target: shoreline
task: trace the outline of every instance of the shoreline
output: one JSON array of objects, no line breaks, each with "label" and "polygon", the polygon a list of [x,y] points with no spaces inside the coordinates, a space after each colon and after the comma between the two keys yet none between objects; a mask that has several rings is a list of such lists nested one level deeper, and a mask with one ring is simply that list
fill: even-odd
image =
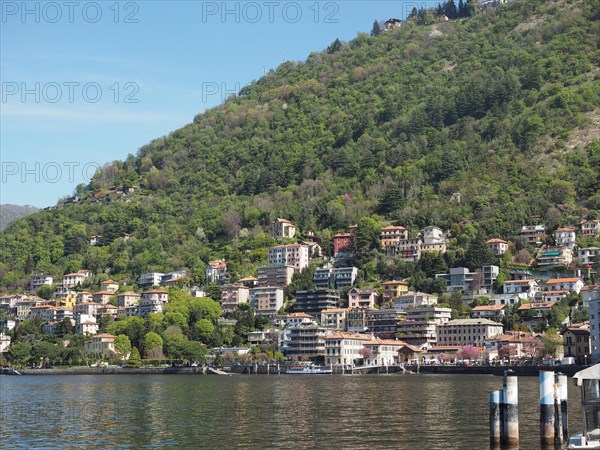
[{"label": "shoreline", "polygon": [[[215,373],[212,368],[204,367],[137,368],[123,368],[113,367],[101,368],[79,367],[71,368],[25,369],[1,368],[0,375],[23,376],[31,375],[35,376],[52,375],[210,375],[214,374],[219,375],[287,375],[283,367],[279,374],[273,366],[269,371],[266,366],[251,366],[232,366],[231,371]],[[419,366],[406,366],[406,369],[413,372],[408,375],[489,375],[502,376],[506,370],[513,370],[517,376],[537,376],[541,370],[557,371],[570,376],[588,366],[575,365],[547,366],[454,366],[432,365],[421,365]],[[403,374],[403,369],[398,366],[392,366],[385,370],[355,370],[352,374],[356,375],[367,374]],[[347,372],[343,373],[341,369],[334,367],[334,375],[351,374]]]}]

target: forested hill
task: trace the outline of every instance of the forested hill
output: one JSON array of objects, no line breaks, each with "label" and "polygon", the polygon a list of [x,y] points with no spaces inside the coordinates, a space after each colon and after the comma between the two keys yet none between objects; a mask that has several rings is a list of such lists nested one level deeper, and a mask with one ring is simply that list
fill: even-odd
[{"label": "forested hill", "polygon": [[[78,201],[56,206],[13,223],[0,236],[3,256],[0,285],[7,290],[22,286],[31,269],[59,275],[82,268],[124,278],[152,270],[203,268],[207,260],[217,257],[235,261],[237,273],[244,273],[265,257],[263,248],[271,242],[261,231],[278,215],[294,221],[302,231],[312,230],[326,238],[364,216],[378,215],[378,220],[398,223],[413,230],[432,223],[445,228],[468,221],[485,236],[512,237],[523,224],[542,220],[550,228],[598,215],[600,210],[600,50],[600,4],[599,0],[565,1],[517,0],[460,20],[437,21],[432,13],[406,22],[399,28],[373,36],[362,34],[350,42],[310,54],[304,63],[286,62],[221,105],[196,117],[192,123],[141,148],[136,156],[107,164],[88,186],[78,186]],[[100,245],[90,246],[90,236],[101,235]]]},{"label": "forested hill", "polygon": [[35,213],[39,209],[33,206],[29,205],[20,206],[22,205],[4,204],[0,204],[0,230],[4,229],[9,223],[15,220],[28,215]]}]

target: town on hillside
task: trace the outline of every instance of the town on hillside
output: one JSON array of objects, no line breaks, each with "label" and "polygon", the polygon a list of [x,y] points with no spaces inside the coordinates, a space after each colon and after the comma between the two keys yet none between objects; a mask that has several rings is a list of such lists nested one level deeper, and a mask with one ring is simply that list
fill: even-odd
[{"label": "town on hillside", "polygon": [[[276,217],[268,230],[277,243],[268,249],[268,263],[256,266],[255,276],[240,276],[228,270],[228,260],[209,260],[204,270],[204,286],[194,286],[188,269],[143,273],[136,281],[114,279],[83,269],[63,275],[60,281],[45,273],[31,273],[28,292],[0,296],[0,351],[6,364],[37,367],[120,362],[135,366],[146,362],[193,364],[210,360],[216,363],[257,360],[311,361],[332,366],[372,367],[392,366],[410,362],[445,364],[458,361],[480,363],[560,361],[583,365],[600,361],[600,285],[597,278],[600,248],[589,244],[600,240],[600,219],[584,220],[576,227],[559,227],[549,234],[543,224],[524,225],[516,243],[495,236],[471,241],[462,249],[459,235],[471,226],[447,230],[432,225],[415,231],[396,224],[377,228],[366,220],[332,236],[325,252],[323,239],[312,231],[301,232],[291,221]],[[415,275],[374,281],[364,276],[364,260],[358,268],[354,263],[374,251],[403,267],[419,267],[427,273],[427,279]],[[447,267],[449,250],[466,253],[470,267]]]}]

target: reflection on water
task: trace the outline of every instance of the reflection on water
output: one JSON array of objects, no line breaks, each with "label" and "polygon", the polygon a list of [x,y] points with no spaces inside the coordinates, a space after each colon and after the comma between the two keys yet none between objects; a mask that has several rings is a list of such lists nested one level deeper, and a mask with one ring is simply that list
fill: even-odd
[{"label": "reflection on water", "polygon": [[[472,375],[286,376],[139,376],[115,375],[111,376],[42,376],[0,377],[0,440],[4,448],[44,448],[175,447],[209,448],[222,447],[269,448],[307,448],[484,449],[488,447],[488,392],[502,388],[502,377]],[[536,377],[520,377],[519,394],[521,449],[538,449],[538,386]],[[570,383],[569,390],[571,432],[580,429],[579,391]]]}]

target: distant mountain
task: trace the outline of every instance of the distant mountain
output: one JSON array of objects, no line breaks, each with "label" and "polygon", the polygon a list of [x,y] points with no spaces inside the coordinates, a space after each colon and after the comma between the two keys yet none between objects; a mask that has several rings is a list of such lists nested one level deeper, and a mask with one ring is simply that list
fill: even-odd
[{"label": "distant mountain", "polygon": [[21,205],[6,204],[2,204],[0,207],[0,230],[2,230],[11,222],[17,219],[27,216],[36,212],[40,209],[30,205],[21,206]]},{"label": "distant mountain", "polygon": [[[524,224],[546,224],[550,236],[557,226],[578,225],[582,218],[600,218],[600,15],[597,0],[569,1],[521,0],[476,11],[472,17],[453,20],[430,9],[375,37],[363,33],[346,44],[337,40],[325,50],[311,53],[304,62],[285,62],[220,105],[195,117],[192,123],[142,147],[136,154],[103,166],[87,186],[78,186],[76,196],[12,224],[0,233],[0,287],[13,290],[25,286],[32,269],[57,276],[83,268],[122,280],[134,280],[143,272],[188,268],[199,285],[209,259],[226,259],[232,276],[252,274],[258,264],[265,262],[270,237],[263,233],[276,216],[295,222],[301,233],[312,231],[321,237],[325,254],[332,252],[331,236],[368,216],[381,224],[395,222],[414,232],[427,225],[436,225],[457,235],[464,227],[468,236],[516,238]],[[446,252],[450,268],[464,255],[465,241],[457,239]],[[373,262],[365,279],[378,278],[375,272],[387,266]]]}]

